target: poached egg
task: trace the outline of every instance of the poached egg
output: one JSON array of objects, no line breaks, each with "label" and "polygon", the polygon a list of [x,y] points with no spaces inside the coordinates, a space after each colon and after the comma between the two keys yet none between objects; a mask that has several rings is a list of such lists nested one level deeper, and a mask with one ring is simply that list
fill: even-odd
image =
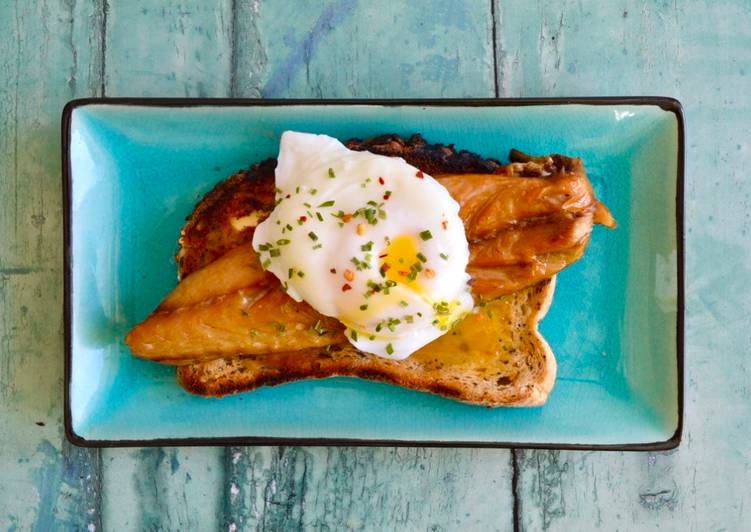
[{"label": "poached egg", "polygon": [[357,349],[388,358],[403,359],[446,332],[473,308],[466,270],[469,259],[469,248],[457,203],[436,180],[399,158],[349,150],[336,139],[328,136],[287,131],[282,134],[276,172],[276,206],[267,219],[256,228],[252,244],[264,267],[278,278],[289,295],[297,301],[305,301],[322,314],[336,318],[346,326],[346,336]]}]

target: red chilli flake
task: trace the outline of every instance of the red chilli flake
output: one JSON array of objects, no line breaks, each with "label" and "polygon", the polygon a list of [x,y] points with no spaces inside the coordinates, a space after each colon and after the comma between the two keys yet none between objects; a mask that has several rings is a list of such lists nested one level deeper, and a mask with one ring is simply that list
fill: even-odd
[{"label": "red chilli flake", "polygon": [[384,263],[380,268],[381,271],[386,272],[391,268],[390,264],[386,263]]},{"label": "red chilli flake", "polygon": [[417,178],[423,179],[424,177],[424,173],[420,170],[418,170],[415,175],[416,175]]},{"label": "red chilli flake", "polygon": [[330,271],[330,273],[335,274],[337,273],[335,268],[331,268]]},{"label": "red chilli flake", "polygon": [[408,273],[407,271],[400,270],[397,272],[400,276],[405,277],[409,274]]},{"label": "red chilli flake", "polygon": [[288,199],[292,196],[289,194],[288,194],[284,197],[287,199]]},{"label": "red chilli flake", "polygon": [[390,196],[391,196],[390,192],[388,192],[384,194],[383,197],[384,200],[389,200]]},{"label": "red chilli flake", "polygon": [[303,222],[307,221],[307,217],[303,215],[304,216],[300,216],[298,220],[301,222]]},{"label": "red chilli flake", "polygon": [[379,258],[384,258],[388,256],[388,253],[384,253],[384,254],[379,255]]},{"label": "red chilli flake", "polygon": [[344,214],[341,219],[342,219],[342,222],[346,223],[352,220],[353,216],[352,214]]},{"label": "red chilli flake", "polygon": [[448,222],[445,220],[441,222],[443,229],[446,230],[447,228]]},{"label": "red chilli flake", "polygon": [[347,283],[346,283],[342,285],[341,290],[343,292],[345,292],[352,289],[351,285],[350,285]]},{"label": "red chilli flake", "polygon": [[379,176],[378,178],[378,182],[380,185],[384,185],[385,183],[385,182],[383,178]]}]

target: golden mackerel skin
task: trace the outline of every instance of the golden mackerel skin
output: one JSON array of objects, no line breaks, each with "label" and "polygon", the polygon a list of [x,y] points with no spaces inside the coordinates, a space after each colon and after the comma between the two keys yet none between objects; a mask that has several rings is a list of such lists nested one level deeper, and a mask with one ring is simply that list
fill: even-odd
[{"label": "golden mackerel skin", "polygon": [[297,303],[284,293],[278,283],[272,286],[244,288],[191,305],[167,311],[157,311],[132,329],[124,340],[135,356],[168,364],[184,364],[239,354],[261,354],[285,351],[295,351],[311,347],[319,347],[344,342],[343,329],[337,320],[321,316],[305,303]]}]

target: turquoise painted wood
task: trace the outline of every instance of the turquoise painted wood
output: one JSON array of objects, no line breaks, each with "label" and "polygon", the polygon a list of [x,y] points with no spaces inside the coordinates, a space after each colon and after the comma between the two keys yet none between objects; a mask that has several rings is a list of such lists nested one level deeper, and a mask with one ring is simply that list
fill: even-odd
[{"label": "turquoise painted wood", "polygon": [[[205,2],[99,0],[88,2],[7,0],[0,7],[0,277],[0,530],[187,530],[320,529],[617,530],[742,530],[751,519],[749,428],[749,299],[746,279],[751,267],[747,230],[751,184],[748,180],[751,76],[751,13],[745,0],[671,2],[542,0],[412,2],[409,7],[343,0],[297,3],[245,0],[225,0],[209,11]],[[682,447],[670,453],[642,454],[431,449],[267,448],[150,449],[93,451],[72,448],[62,438],[61,210],[58,127],[60,108],[70,98],[89,95],[192,95],[364,97],[407,96],[489,96],[495,93],[512,96],[656,93],[679,96],[686,106],[688,142],[687,175],[687,325],[686,428]]]},{"label": "turquoise painted wood", "polygon": [[748,530],[750,522],[748,480],[751,474],[751,425],[749,347],[749,273],[751,266],[748,231],[751,186],[746,169],[751,162],[751,99],[751,11],[747,2],[584,2],[565,0],[556,10],[540,8],[541,2],[499,2],[495,5],[499,86],[503,96],[546,96],[576,94],[665,94],[680,98],[685,106],[687,137],[686,180],[686,410],[683,443],[677,451],[655,454],[617,454],[527,451],[516,453],[521,529],[569,531],[583,526],[608,530]]},{"label": "turquoise painted wood", "polygon": [[4,2],[0,5],[0,184],[0,530],[101,529],[99,453],[75,448],[64,442],[62,431],[62,251],[59,120],[60,106],[67,99],[100,92],[102,5],[78,3]]}]

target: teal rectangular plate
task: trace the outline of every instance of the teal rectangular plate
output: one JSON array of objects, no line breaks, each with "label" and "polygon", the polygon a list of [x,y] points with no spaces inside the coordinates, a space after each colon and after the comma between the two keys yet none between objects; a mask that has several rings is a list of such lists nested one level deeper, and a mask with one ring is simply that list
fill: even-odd
[{"label": "teal rectangular plate", "polygon": [[[674,448],[680,441],[683,405],[683,118],[680,104],[671,98],[633,98],[350,101],[192,100],[172,99],[92,99],[71,101],[63,111],[63,169],[65,200],[66,343],[65,429],[71,443],[88,446],[259,444],[423,445],[652,450]],[[547,403],[542,407],[489,409],[389,385],[347,377],[292,383],[214,400],[190,395],[177,386],[173,367],[132,358],[122,340],[127,330],[144,318],[176,283],[175,248],[181,226],[199,198],[227,175],[277,153],[280,134],[287,129],[330,134],[340,139],[396,133],[406,136],[419,131],[429,142],[446,143],[503,161],[512,147],[533,154],[561,153],[582,158],[598,197],[611,209],[619,225],[614,231],[596,227],[585,257],[559,274],[553,306],[539,328],[555,352],[559,377]]]}]

